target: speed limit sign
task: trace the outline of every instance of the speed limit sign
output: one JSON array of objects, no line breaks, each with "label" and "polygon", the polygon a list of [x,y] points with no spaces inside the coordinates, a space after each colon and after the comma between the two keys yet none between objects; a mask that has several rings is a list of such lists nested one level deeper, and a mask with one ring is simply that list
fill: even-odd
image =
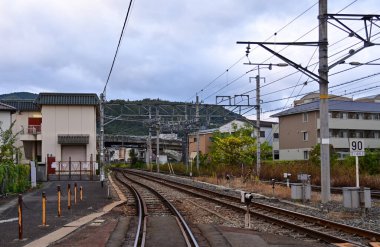
[{"label": "speed limit sign", "polygon": [[350,155],[353,156],[365,156],[364,141],[363,139],[350,139]]}]

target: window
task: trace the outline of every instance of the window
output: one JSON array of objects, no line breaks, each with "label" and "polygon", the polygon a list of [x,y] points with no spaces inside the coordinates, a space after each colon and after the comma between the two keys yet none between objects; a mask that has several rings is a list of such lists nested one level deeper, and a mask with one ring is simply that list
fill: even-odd
[{"label": "window", "polygon": [[265,138],[265,131],[260,131],[260,137]]},{"label": "window", "polygon": [[380,118],[380,114],[373,114],[373,119],[375,120],[379,120]]},{"label": "window", "polygon": [[333,118],[343,119],[343,113],[341,112],[332,112],[331,115],[332,119]]},{"label": "window", "polygon": [[308,141],[308,132],[305,131],[301,133],[303,133],[303,139],[304,141]]},{"label": "window", "polygon": [[372,120],[372,114],[368,113],[364,113],[363,115],[363,119],[368,120]]},{"label": "window", "polygon": [[279,150],[274,150],[273,153],[273,159],[275,160],[279,160]]},{"label": "window", "polygon": [[279,133],[274,133],[273,136],[274,139],[278,139],[279,137]]},{"label": "window", "polygon": [[358,113],[354,113],[350,112],[349,114],[348,112],[348,119],[359,119],[359,114]]},{"label": "window", "polygon": [[197,142],[197,138],[195,137],[193,140],[193,142]]},{"label": "window", "polygon": [[309,151],[303,151],[304,156],[304,160],[308,160],[309,158]]},{"label": "window", "polygon": [[308,113],[303,113],[303,122],[308,122]]},{"label": "window", "polygon": [[356,138],[356,134],[355,130],[349,130],[349,138]]}]

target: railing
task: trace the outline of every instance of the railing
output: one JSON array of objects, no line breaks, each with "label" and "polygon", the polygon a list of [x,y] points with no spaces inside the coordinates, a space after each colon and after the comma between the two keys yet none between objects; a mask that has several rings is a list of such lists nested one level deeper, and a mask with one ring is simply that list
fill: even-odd
[{"label": "railing", "polygon": [[93,181],[93,176],[94,176],[98,167],[98,163],[91,161],[72,161],[68,160],[70,161],[63,161],[55,162],[52,164],[52,168],[55,168],[55,175],[59,176],[58,177],[58,180],[61,180],[61,176],[68,177],[69,181],[73,177],[78,178],[79,175],[79,180],[82,180],[82,176],[90,177],[88,178]]},{"label": "railing", "polygon": [[40,134],[41,132],[41,125],[28,125],[28,128],[27,133],[30,134]]}]

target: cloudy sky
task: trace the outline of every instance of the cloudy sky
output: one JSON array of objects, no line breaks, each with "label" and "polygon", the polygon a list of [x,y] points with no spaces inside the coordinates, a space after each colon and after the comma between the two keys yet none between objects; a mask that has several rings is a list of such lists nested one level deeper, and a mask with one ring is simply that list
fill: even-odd
[{"label": "cloudy sky", "polygon": [[[193,101],[197,92],[204,103],[215,103],[215,96],[249,94],[254,101],[255,91],[249,92],[256,86],[248,80],[257,74],[257,70],[247,73],[253,67],[242,63],[282,63],[262,49],[252,46],[249,58],[245,56],[246,45],[237,45],[235,41],[264,41],[273,42],[318,41],[318,2],[314,0],[221,0],[217,1],[191,0],[135,0],[112,75],[106,90],[107,99],[131,99],[156,98],[179,101]],[[0,0],[0,94],[23,91],[34,92],[92,92],[98,94],[102,92],[108,75],[128,6],[129,1],[121,0],[27,0]],[[264,67],[259,71],[265,84],[262,88],[263,112],[289,105],[304,94],[318,89],[318,84],[307,79],[291,67],[275,67],[270,71]],[[331,93],[356,98],[380,93],[378,76],[371,76],[379,71],[379,66],[362,66],[355,68],[347,64],[340,64],[330,70]],[[346,33],[329,23],[329,63],[346,55],[350,49],[357,49],[364,45],[357,38],[349,38]],[[341,0],[329,2],[328,13],[365,14],[380,14],[379,0]],[[313,47],[297,47],[269,46],[274,50],[317,73],[318,51]],[[346,61],[369,62],[380,63],[379,46],[367,48]],[[364,36],[363,21],[345,23],[360,34]],[[379,22],[372,29],[374,42],[380,43]],[[352,83],[348,82],[365,76],[371,77]]]}]

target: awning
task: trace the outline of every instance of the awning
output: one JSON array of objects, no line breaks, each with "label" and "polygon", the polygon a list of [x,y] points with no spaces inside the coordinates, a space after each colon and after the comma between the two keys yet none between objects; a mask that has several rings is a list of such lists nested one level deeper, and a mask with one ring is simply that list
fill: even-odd
[{"label": "awning", "polygon": [[89,142],[89,135],[76,135],[70,134],[72,135],[58,135],[58,144],[88,144]]}]

